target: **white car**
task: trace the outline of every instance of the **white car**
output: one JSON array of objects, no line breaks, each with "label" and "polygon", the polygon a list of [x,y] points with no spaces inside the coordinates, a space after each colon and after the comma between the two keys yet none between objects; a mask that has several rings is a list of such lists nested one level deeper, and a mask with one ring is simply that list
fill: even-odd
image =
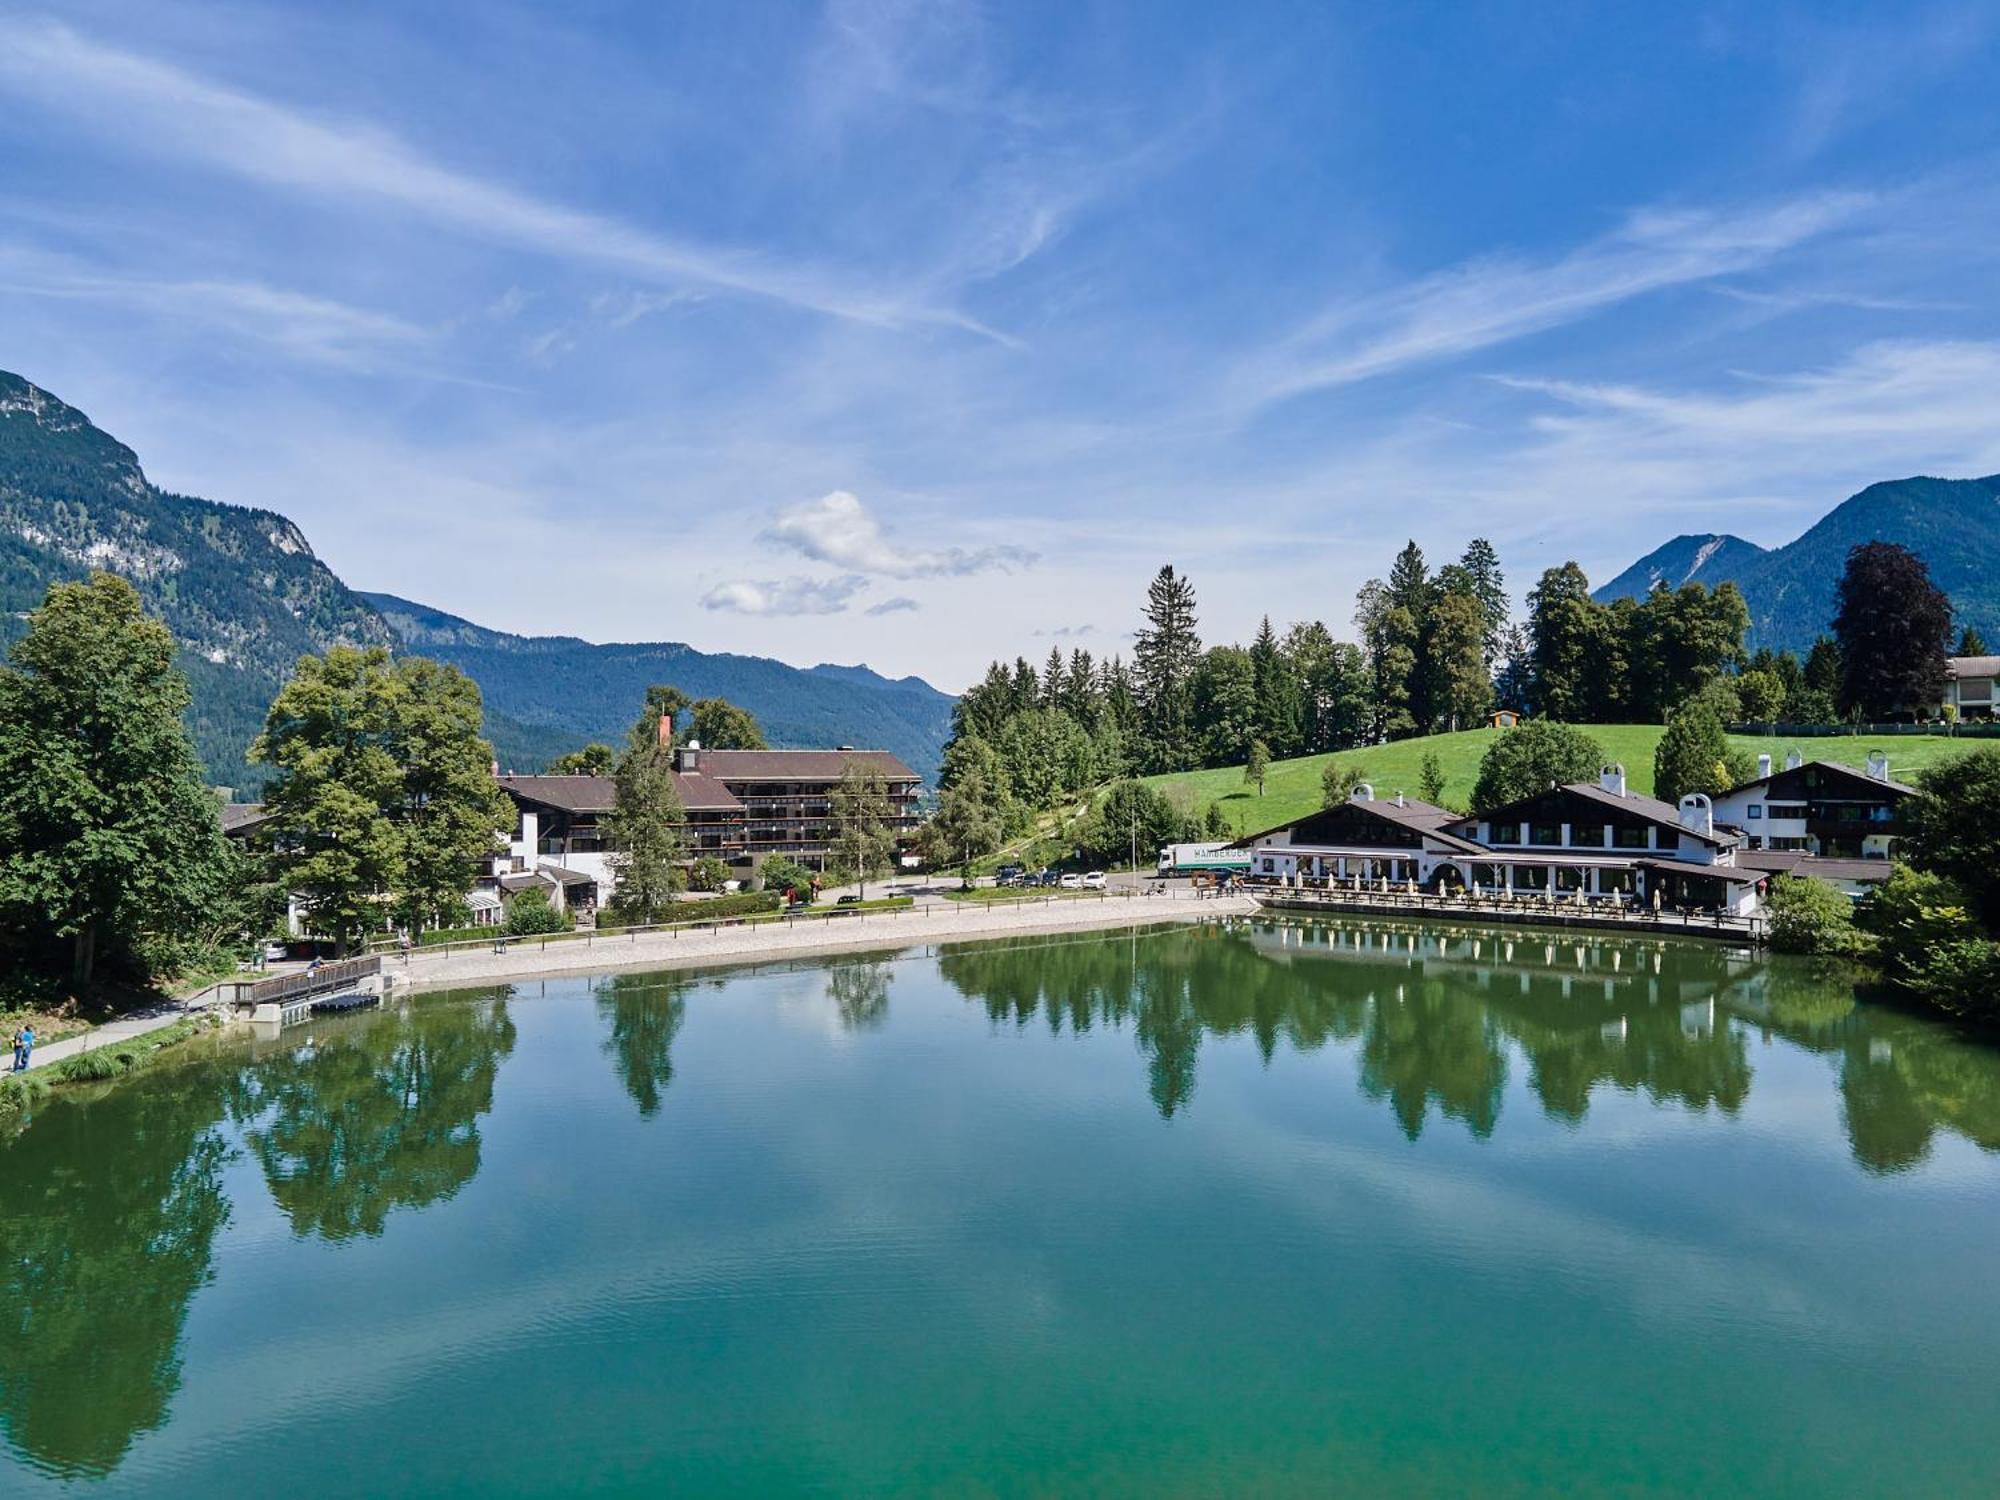
[{"label": "white car", "polygon": [[1083,876],[1075,874],[1065,874],[1060,877],[1059,883],[1060,889],[1071,890],[1078,890],[1083,888],[1085,882]]},{"label": "white car", "polygon": [[1105,872],[1097,871],[1083,875],[1081,883],[1082,887],[1094,890],[1104,890],[1107,885],[1107,878]]}]

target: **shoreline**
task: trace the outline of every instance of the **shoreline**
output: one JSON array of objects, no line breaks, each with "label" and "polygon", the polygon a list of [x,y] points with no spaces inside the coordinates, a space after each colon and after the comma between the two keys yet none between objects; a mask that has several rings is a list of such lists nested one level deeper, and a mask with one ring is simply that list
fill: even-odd
[{"label": "shoreline", "polygon": [[569,938],[540,947],[518,939],[512,951],[445,954],[427,959],[422,950],[384,960],[383,975],[397,993],[412,994],[498,983],[610,972],[680,969],[879,950],[945,941],[1184,922],[1255,914],[1257,905],[1246,897],[1199,897],[1179,892],[1093,900],[1063,900],[1023,907],[966,903],[866,912],[791,926],[759,924],[683,933],[607,934],[596,940]]}]

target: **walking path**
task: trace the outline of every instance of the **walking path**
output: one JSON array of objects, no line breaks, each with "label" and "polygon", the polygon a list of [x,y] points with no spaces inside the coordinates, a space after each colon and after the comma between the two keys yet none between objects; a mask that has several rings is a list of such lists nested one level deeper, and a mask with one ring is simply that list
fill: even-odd
[{"label": "walking path", "polygon": [[[32,1053],[30,1071],[38,1071],[82,1052],[93,1051],[170,1027],[185,1018],[207,1008],[200,1000],[168,1002],[144,1011],[135,1012],[85,1032],[50,1043],[37,1045]],[[11,1054],[0,1061],[11,1070]]]},{"label": "walking path", "polygon": [[518,939],[500,953],[488,947],[444,952],[420,950],[384,962],[384,976],[408,988],[428,990],[500,981],[640,969],[648,970],[877,949],[940,941],[1205,919],[1252,914],[1256,905],[1243,897],[1213,897],[1178,889],[1167,893],[1005,902],[946,902],[904,909],[864,911],[829,918],[636,933],[608,933],[554,940]]}]

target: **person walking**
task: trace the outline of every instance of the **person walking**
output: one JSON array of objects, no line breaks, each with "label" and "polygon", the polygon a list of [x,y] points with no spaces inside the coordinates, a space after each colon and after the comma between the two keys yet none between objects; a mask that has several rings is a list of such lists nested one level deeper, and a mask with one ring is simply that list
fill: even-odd
[{"label": "person walking", "polygon": [[25,1072],[30,1068],[32,1060],[32,1052],[36,1039],[32,1024],[28,1023],[21,1028],[17,1044],[17,1062],[16,1071]]},{"label": "person walking", "polygon": [[12,1052],[12,1071],[18,1073],[24,1070],[24,1054],[22,1034],[21,1028],[17,1027],[10,1040]]}]

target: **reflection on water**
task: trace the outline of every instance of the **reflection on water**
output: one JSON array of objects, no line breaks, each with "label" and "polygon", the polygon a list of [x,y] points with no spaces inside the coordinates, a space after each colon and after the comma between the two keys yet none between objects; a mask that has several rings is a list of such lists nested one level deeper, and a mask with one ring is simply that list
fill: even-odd
[{"label": "reflection on water", "polygon": [[[1349,1058],[1363,1113],[1385,1110],[1409,1141],[1475,1142],[1490,1161],[1525,1108],[1588,1144],[1593,1109],[1615,1094],[1698,1115],[1737,1116],[1750,1109],[1766,1044],[1820,1060],[1825,1119],[1803,1129],[1824,1137],[1837,1118],[1850,1156],[1870,1176],[1915,1172],[1950,1135],[2000,1151],[2000,1053],[1923,1020],[1856,1003],[1845,976],[1716,944],[1334,921],[1257,921],[1191,930],[950,946],[931,958],[850,957],[777,975],[861,1041],[841,1056],[899,1063],[926,1016],[963,1016],[961,996],[1007,1032],[1035,1027],[1088,1039],[1126,1099],[1142,1088],[1159,1117],[1187,1130],[1226,1110],[1227,1092],[1202,1100],[1203,1053],[1226,1039],[1248,1039],[1264,1061],[1325,1050]],[[101,1096],[55,1102],[0,1147],[0,1424],[15,1454],[45,1475],[115,1474],[138,1436],[165,1426],[182,1378],[183,1332],[232,1212],[224,1191],[265,1193],[295,1238],[335,1245],[376,1237],[461,1194],[483,1168],[482,1122],[506,1117],[503,1081],[528,1064],[581,1098],[598,1089],[623,1127],[679,1109],[677,1129],[705,1118],[680,1104],[717,1059],[715,1036],[753,1037],[728,1005],[692,1008],[710,1027],[690,1026],[693,990],[728,991],[738,978],[621,973],[587,987],[598,1030],[560,1063],[517,1045],[513,992],[503,989],[420,1002],[325,1027],[316,1041],[168,1066]],[[974,1076],[977,1054],[933,1054]],[[1140,1111],[1146,1135],[1171,1139]],[[848,1100],[858,1129],[868,1106]],[[1087,1161],[1089,1140],[1065,1148]]]},{"label": "reflection on water", "polygon": [[191,1297],[209,1278],[212,1243],[230,1213],[219,1182],[227,1146],[214,1128],[224,1115],[222,1094],[206,1083],[118,1090],[89,1104],[67,1101],[45,1109],[0,1156],[0,1417],[11,1445],[37,1467],[59,1475],[98,1475],[114,1469],[136,1435],[162,1425],[180,1378],[179,1340]]},{"label": "reflection on water", "polygon": [[327,1042],[279,1055],[242,1072],[236,1105],[241,1117],[251,1122],[247,1142],[263,1168],[273,1196],[296,1233],[337,1241],[381,1234],[390,1213],[398,1208],[420,1208],[448,1199],[473,1179],[480,1167],[479,1117],[491,1110],[499,1063],[513,1051],[515,1031],[502,998],[467,1003],[400,1008],[363,1027],[340,1028]]},{"label": "reflection on water", "polygon": [[2000,1054],[1925,1020],[1856,1004],[1850,975],[1797,960],[1704,942],[1592,938],[1374,921],[1263,920],[1201,930],[1179,943],[1027,940],[947,948],[939,972],[997,1022],[1026,1025],[1039,1016],[1051,1030],[1129,1029],[1146,1062],[1150,1096],[1164,1119],[1189,1106],[1203,1038],[1250,1034],[1267,1060],[1281,1042],[1303,1053],[1359,1039],[1362,1090],[1391,1109],[1405,1134],[1416,1140],[1433,1113],[1485,1139],[1499,1123],[1512,1049],[1525,1066],[1528,1085],[1548,1117],[1580,1125],[1598,1087],[1640,1092],[1658,1103],[1735,1113],[1753,1087],[1748,1040],[1759,1033],[1835,1059],[1852,1156],[1869,1171],[1892,1172],[1924,1161],[1937,1131],[1954,1131],[1987,1149],[2000,1149]]}]

